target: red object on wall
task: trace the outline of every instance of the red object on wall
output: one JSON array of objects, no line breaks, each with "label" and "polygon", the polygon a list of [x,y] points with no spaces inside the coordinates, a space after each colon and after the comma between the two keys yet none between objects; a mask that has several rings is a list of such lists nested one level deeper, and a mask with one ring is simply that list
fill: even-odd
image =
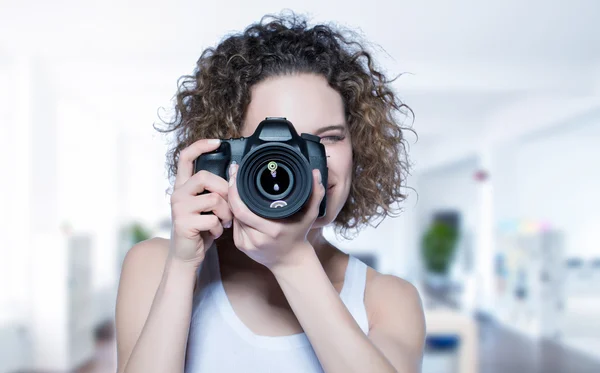
[{"label": "red object on wall", "polygon": [[474,175],[474,179],[479,182],[483,182],[488,180],[489,179],[489,175],[487,171],[483,170],[477,170]]}]

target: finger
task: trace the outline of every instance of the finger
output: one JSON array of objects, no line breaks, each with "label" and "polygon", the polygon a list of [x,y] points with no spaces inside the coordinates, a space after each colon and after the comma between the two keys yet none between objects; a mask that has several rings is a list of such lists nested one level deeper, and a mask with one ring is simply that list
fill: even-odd
[{"label": "finger", "polygon": [[187,215],[179,221],[174,223],[178,233],[189,239],[199,236],[203,232],[209,232],[214,237],[219,237],[223,232],[223,227],[218,217],[214,215],[202,215],[190,214],[192,215]]},{"label": "finger", "polygon": [[237,172],[239,167],[237,164],[230,167],[228,197],[228,202],[231,210],[236,219],[245,225],[258,231],[264,232],[268,232],[268,228],[272,223],[255,214],[242,202],[237,189]]},{"label": "finger", "polygon": [[234,243],[237,248],[242,250],[242,251],[253,248],[252,243],[252,236],[256,237],[260,237],[262,233],[249,226],[244,224],[238,219],[234,217],[233,220],[233,233]]},{"label": "finger", "polygon": [[177,173],[174,188],[176,188],[186,183],[193,173],[193,161],[202,154],[217,149],[220,143],[220,139],[203,139],[195,142],[184,149],[179,154],[179,159],[177,165]]},{"label": "finger", "polygon": [[243,228],[241,224],[238,219],[234,217],[233,220],[233,238],[234,244],[238,249],[245,248]]},{"label": "finger", "polygon": [[180,187],[180,193],[187,196],[196,196],[205,191],[213,192],[216,193],[226,200],[228,197],[228,186],[227,181],[223,178],[206,170],[201,170],[192,176],[185,184]]},{"label": "finger", "polygon": [[226,200],[216,193],[208,193],[210,194],[205,194],[194,197],[185,203],[185,211],[188,213],[192,213],[211,212],[218,217],[224,226],[229,226],[233,218],[233,215]]},{"label": "finger", "polygon": [[325,195],[326,191],[322,181],[321,173],[317,168],[312,171],[313,175],[313,188],[310,199],[309,199],[307,215],[312,218],[316,219],[318,215],[320,205]]}]

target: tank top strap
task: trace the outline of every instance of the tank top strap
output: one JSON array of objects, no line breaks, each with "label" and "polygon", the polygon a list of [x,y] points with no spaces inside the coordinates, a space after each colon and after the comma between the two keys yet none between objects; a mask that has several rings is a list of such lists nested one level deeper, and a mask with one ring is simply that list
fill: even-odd
[{"label": "tank top strap", "polygon": [[366,286],[366,277],[368,266],[354,256],[350,255],[347,269],[345,275],[344,283],[340,297],[356,320],[359,325],[365,334],[368,334],[368,320],[364,302],[364,298]]}]

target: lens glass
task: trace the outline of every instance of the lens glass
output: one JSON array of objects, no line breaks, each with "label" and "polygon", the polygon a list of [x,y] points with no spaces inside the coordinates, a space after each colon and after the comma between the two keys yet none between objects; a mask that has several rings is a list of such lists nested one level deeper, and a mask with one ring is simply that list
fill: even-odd
[{"label": "lens glass", "polygon": [[284,143],[272,142],[260,145],[248,152],[242,160],[238,173],[237,184],[241,199],[252,212],[264,218],[271,219],[281,219],[291,216],[300,210],[307,202],[311,194],[312,188],[311,167],[306,158],[296,148]]},{"label": "lens glass", "polygon": [[287,167],[279,167],[276,162],[271,161],[261,169],[259,181],[261,189],[268,194],[268,197],[275,197],[280,195],[287,191],[290,186],[290,176]]}]

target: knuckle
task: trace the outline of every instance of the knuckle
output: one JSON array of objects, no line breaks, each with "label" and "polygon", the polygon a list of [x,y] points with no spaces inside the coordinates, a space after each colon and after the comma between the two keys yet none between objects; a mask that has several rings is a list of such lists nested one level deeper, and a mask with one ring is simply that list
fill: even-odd
[{"label": "knuckle", "polygon": [[216,193],[215,200],[215,205],[221,208],[225,207],[227,204],[227,203],[223,197]]},{"label": "knuckle", "polygon": [[278,225],[272,229],[272,237],[277,238],[281,236],[282,234],[282,227]]},{"label": "knuckle", "polygon": [[171,196],[170,199],[171,206],[179,201],[180,195],[179,190],[175,190]]},{"label": "knuckle", "polygon": [[215,215],[211,215],[210,218],[210,222],[211,226],[216,227],[216,226],[220,226],[220,222],[219,218]]},{"label": "knuckle", "polygon": [[210,193],[206,195],[208,201],[207,201],[211,206],[215,206],[218,204],[219,200],[219,196],[215,193]]},{"label": "knuckle", "polygon": [[181,203],[177,202],[172,202],[171,205],[171,209],[172,215],[177,216],[180,214],[181,208]]},{"label": "knuckle", "polygon": [[188,159],[188,154],[190,151],[190,150],[189,146],[180,151],[178,159],[179,159],[179,162],[183,162]]},{"label": "knuckle", "polygon": [[195,176],[196,176],[197,179],[201,179],[202,180],[208,177],[211,173],[209,171],[205,170],[201,170],[197,172]]},{"label": "knuckle", "polygon": [[201,185],[205,182],[207,175],[208,172],[204,170],[200,170],[193,175],[192,178],[195,184],[200,185]]},{"label": "knuckle", "polygon": [[227,219],[227,220],[232,221],[234,217],[232,210],[230,209],[228,205],[226,205],[224,211],[225,209],[225,215]]},{"label": "knuckle", "polygon": [[207,193],[209,194],[205,194],[201,195],[202,200],[200,204],[202,205],[204,210],[211,210],[215,207],[216,203],[214,193]]}]

